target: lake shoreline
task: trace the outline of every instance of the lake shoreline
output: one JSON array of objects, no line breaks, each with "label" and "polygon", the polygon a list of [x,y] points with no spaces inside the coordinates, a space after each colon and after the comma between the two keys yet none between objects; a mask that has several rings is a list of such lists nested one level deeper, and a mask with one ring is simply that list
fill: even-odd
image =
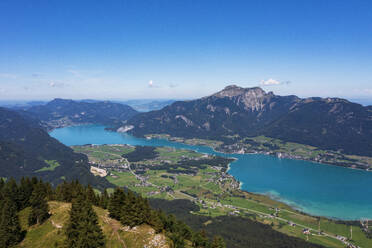
[{"label": "lake shoreline", "polygon": [[[180,137],[175,137],[168,134],[149,134],[144,137],[160,137],[161,139],[165,139],[169,141],[181,143],[187,145],[197,145],[206,146],[210,148],[214,151],[219,153],[230,154],[259,154],[276,157],[280,159],[287,159],[310,162],[322,165],[331,166],[335,166],[350,169],[363,171],[372,172],[371,168],[367,168],[354,167],[351,165],[341,165],[337,163],[326,162],[297,156],[286,153],[278,153],[272,150],[270,151],[262,151],[253,149],[249,152],[242,151],[242,149],[237,151],[235,150],[219,149],[220,147],[218,144],[217,146],[207,145],[214,140],[201,140],[201,142],[197,141],[201,139],[188,139]],[[138,138],[142,138],[137,136],[130,134]]]},{"label": "lake shoreline", "polygon": [[[310,162],[319,165],[313,168],[309,166],[305,163],[299,163],[304,164],[297,168],[297,166],[293,167],[293,169],[310,170],[318,169],[318,167],[320,171],[328,171],[327,167],[337,168],[341,169],[345,167],[343,167],[332,165],[334,166],[323,166],[328,164],[317,163],[312,161],[306,161],[295,159],[279,159],[275,156],[266,156],[269,154],[261,154],[257,153],[249,154],[244,154],[228,153],[220,152],[215,147],[204,144],[201,146],[193,147],[194,144],[191,144],[183,142],[183,143],[167,139],[163,136],[161,141],[158,137],[157,140],[153,139],[139,138],[126,134],[121,134],[105,130],[103,125],[93,125],[92,128],[97,131],[92,131],[91,129],[85,129],[85,127],[72,127],[71,131],[72,130],[79,130],[78,133],[71,136],[72,141],[66,141],[65,137],[66,135],[65,131],[70,129],[68,128],[63,128],[64,131],[61,132],[60,141],[68,145],[73,144],[77,145],[82,144],[94,143],[99,144],[112,144],[117,143],[124,144],[121,142],[132,145],[160,146],[172,146],[172,144],[167,144],[167,142],[171,142],[177,145],[175,148],[193,150],[202,153],[212,154],[216,156],[222,155],[224,157],[234,158],[235,160],[228,166],[227,171],[239,184],[241,190],[253,194],[257,194],[256,191],[260,195],[267,197],[278,202],[283,203],[289,206],[290,208],[302,213],[306,212],[310,216],[319,216],[318,214],[312,214],[312,210],[306,209],[305,204],[302,208],[302,196],[296,200],[294,205],[290,204],[290,205],[287,204],[288,194],[283,190],[281,186],[278,188],[273,185],[268,189],[273,189],[278,190],[282,195],[278,198],[273,198],[264,193],[269,190],[262,189],[261,191],[260,186],[264,181],[259,182],[258,189],[254,183],[252,189],[252,181],[250,184],[251,190],[247,189],[243,189],[246,184],[241,180],[234,175],[235,174],[230,172],[233,167],[232,163],[237,162],[237,157],[245,159],[239,163],[248,164],[252,162],[246,161],[246,157],[243,155],[249,155],[260,156],[258,157],[249,157],[249,159],[262,159],[271,161],[275,164],[269,166],[265,168],[267,166],[263,165],[256,168],[263,170],[270,170],[269,168],[275,168],[280,169],[275,165],[277,160],[280,164],[286,165],[285,171],[279,170],[281,174],[280,176],[285,175],[286,171],[294,165],[292,165],[289,167],[285,164],[295,164],[299,162]],[[326,216],[326,218],[336,220],[346,220],[346,221],[359,219],[361,217],[351,217],[354,216],[358,216],[358,212],[363,213],[369,213],[368,211],[364,210],[366,205],[359,205],[362,208],[348,217],[341,217],[345,211],[350,211],[354,212],[355,208],[351,208],[354,210],[349,210],[353,205],[349,206],[343,210],[339,211],[333,215],[333,209],[336,205],[329,210],[322,205],[316,206],[318,210],[316,212],[321,209],[321,212],[327,212],[332,211],[328,214],[326,213],[319,215],[322,216]],[[91,137],[96,135],[98,131],[107,133],[102,136],[98,136],[98,139]],[[85,130],[91,130],[87,134],[87,138],[79,137],[84,135]],[[334,172],[340,173],[345,173],[344,170],[337,170]],[[317,199],[315,198],[310,200],[317,204]],[[366,177],[370,177],[364,173],[360,176]],[[297,199],[297,195],[296,197],[291,196],[289,199]],[[332,199],[338,199],[336,196],[332,196],[331,192]],[[328,179],[325,182],[325,184],[329,184]],[[361,170],[349,170],[352,171],[363,171]],[[56,130],[54,133],[58,133],[60,131]],[[251,165],[247,169],[251,170]],[[342,197],[338,200],[341,200],[345,197]],[[110,138],[110,137],[114,137],[114,140]],[[247,172],[242,172],[239,174],[246,173]],[[303,184],[303,181],[298,183]],[[370,213],[365,216],[370,216]],[[329,173],[322,173],[326,175]],[[218,154],[214,154],[212,153],[214,152]],[[352,173],[351,176],[356,173]],[[298,201],[301,204],[297,204]],[[356,176],[358,179],[359,175]],[[305,197],[304,200],[307,198],[309,197]],[[84,132],[81,134],[82,130]],[[337,211],[337,208],[334,210]],[[99,138],[103,137],[103,139]],[[334,171],[334,169],[330,170]],[[346,190],[350,191],[349,189]],[[272,167],[274,165],[276,166]]]}]

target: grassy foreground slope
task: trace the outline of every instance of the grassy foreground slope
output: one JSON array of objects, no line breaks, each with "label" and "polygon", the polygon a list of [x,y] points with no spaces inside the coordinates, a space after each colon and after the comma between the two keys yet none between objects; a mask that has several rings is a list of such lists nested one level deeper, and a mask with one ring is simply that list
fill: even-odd
[{"label": "grassy foreground slope", "polygon": [[[30,210],[30,208],[26,208],[20,212],[20,220],[22,229],[28,231],[24,239],[17,247],[48,248],[60,247],[63,248],[66,237],[65,234],[65,228],[69,220],[69,211],[71,207],[70,203],[51,201],[49,204],[51,216],[48,220],[41,225],[28,226],[27,221]],[[153,228],[147,225],[143,225],[132,228],[122,226],[119,221],[114,220],[108,216],[108,211],[98,207],[93,207],[98,217],[101,228],[102,229],[106,239],[106,248],[141,248],[145,247],[152,248],[168,248],[169,246],[166,237],[162,234],[156,234]]]}]

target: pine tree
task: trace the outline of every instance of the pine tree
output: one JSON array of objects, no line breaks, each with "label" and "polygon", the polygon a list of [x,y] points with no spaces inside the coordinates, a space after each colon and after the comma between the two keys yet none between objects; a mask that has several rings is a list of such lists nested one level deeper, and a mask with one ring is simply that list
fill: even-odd
[{"label": "pine tree", "polygon": [[0,247],[8,247],[13,246],[20,242],[21,241],[23,237],[17,213],[17,206],[15,202],[10,198],[6,198],[3,207],[1,215],[0,232]]},{"label": "pine tree", "polygon": [[222,237],[220,236],[215,236],[213,239],[213,240],[211,244],[211,248],[226,248],[226,245]]},{"label": "pine tree", "polygon": [[5,185],[5,182],[3,178],[0,178],[0,192]]},{"label": "pine tree", "polygon": [[46,194],[42,182],[40,182],[40,183],[36,185],[34,189],[30,198],[31,212],[28,221],[29,225],[40,224],[44,222],[45,220],[49,218],[49,208],[48,204],[46,200]]},{"label": "pine tree", "polygon": [[99,201],[99,206],[105,209],[109,208],[108,207],[109,200],[109,196],[107,190],[105,189],[101,195]]},{"label": "pine tree", "polygon": [[110,217],[116,219],[116,220],[120,220],[122,217],[124,218],[122,210],[124,208],[125,210],[126,206],[126,197],[127,199],[125,192],[121,189],[117,188],[111,196],[109,201],[108,208],[110,215]]},{"label": "pine tree", "polygon": [[160,218],[161,212],[159,211],[152,210],[151,213],[150,222],[148,224],[154,228],[157,233],[160,233],[164,228],[164,226],[161,217]]},{"label": "pine tree", "polygon": [[79,195],[72,203],[72,207],[70,213],[70,220],[66,230],[67,240],[67,246],[70,248],[97,248],[104,247],[105,243],[104,236],[102,231],[98,223],[98,218],[92,207],[92,204],[88,201],[84,195]]},{"label": "pine tree", "polygon": [[204,230],[200,230],[202,231],[196,233],[193,238],[193,247],[198,248],[204,248],[208,247],[208,239]]},{"label": "pine tree", "polygon": [[16,205],[16,209],[17,211],[20,210],[20,204],[18,196],[19,196],[19,192],[18,187],[16,182],[12,177],[4,186],[2,192],[3,192],[3,196],[5,199],[9,199],[15,203]]},{"label": "pine tree", "polygon": [[80,226],[82,222],[83,217],[81,212],[83,200],[79,199],[74,199],[70,212],[70,220],[67,227],[66,231],[67,239],[67,243],[68,247],[77,247],[77,243],[79,239],[79,236]]},{"label": "pine tree", "polygon": [[33,185],[30,179],[22,177],[21,182],[20,180],[20,185],[19,189],[18,198],[20,202],[21,209],[25,208],[29,206],[29,200],[31,196],[33,189]]},{"label": "pine tree", "polygon": [[48,182],[44,184],[46,194],[46,198],[50,201],[54,200],[56,199],[56,195],[55,192],[52,187],[50,183]]},{"label": "pine tree", "polygon": [[184,248],[185,246],[185,241],[183,237],[178,233],[171,233],[169,236],[169,237],[171,240],[172,241],[171,246],[173,248]]},{"label": "pine tree", "polygon": [[83,210],[85,217],[85,218],[81,224],[80,227],[79,234],[80,232],[79,238],[77,244],[79,245],[76,247],[87,247],[91,248],[100,247],[104,247],[105,243],[104,236],[102,231],[98,223],[98,218],[91,205],[87,204],[86,203]]},{"label": "pine tree", "polygon": [[4,203],[3,188],[5,187],[5,183],[3,179],[1,177],[0,179],[0,224],[1,222],[1,215]]},{"label": "pine tree", "polygon": [[87,200],[91,202],[91,204],[95,205],[96,207],[98,204],[98,200],[96,195],[92,187],[90,186],[92,185],[88,185],[87,190],[86,188],[86,192]]}]

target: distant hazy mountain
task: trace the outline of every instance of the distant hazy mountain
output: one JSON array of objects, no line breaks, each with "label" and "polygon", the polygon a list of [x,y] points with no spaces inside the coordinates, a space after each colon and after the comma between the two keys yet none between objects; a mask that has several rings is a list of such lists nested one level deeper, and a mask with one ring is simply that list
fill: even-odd
[{"label": "distant hazy mountain", "polygon": [[0,100],[0,106],[5,108],[16,109],[27,109],[33,106],[46,104],[48,102],[44,101],[35,101],[17,100]]},{"label": "distant hazy mountain", "polygon": [[129,118],[139,113],[130,106],[118,103],[114,103],[107,101],[77,101],[61,99],[54,99],[54,100],[44,105],[34,106],[25,111],[33,116],[41,120],[42,125],[49,129],[66,126],[80,124],[97,123],[107,125],[119,125]]},{"label": "distant hazy mountain", "polygon": [[129,120],[127,124],[135,127],[130,131],[136,135],[156,133],[166,133],[175,136],[220,139],[225,136],[236,135],[242,137],[262,135],[280,139],[284,141],[289,141],[316,146],[323,149],[340,150],[346,153],[372,156],[372,106],[367,107],[338,98],[310,98],[302,99],[295,96],[277,96],[271,92],[267,93],[260,88],[243,88],[232,85],[213,95],[192,101],[179,101],[161,110],[138,114]]},{"label": "distant hazy mountain", "polygon": [[353,99],[348,99],[353,102],[359,103],[365,106],[372,106],[372,98],[357,98]]},{"label": "distant hazy mountain", "polygon": [[159,110],[171,104],[177,100],[168,99],[164,100],[158,100],[140,99],[134,99],[136,100],[120,101],[120,103],[126,104],[130,106],[136,110],[140,112],[146,112],[155,110]]}]

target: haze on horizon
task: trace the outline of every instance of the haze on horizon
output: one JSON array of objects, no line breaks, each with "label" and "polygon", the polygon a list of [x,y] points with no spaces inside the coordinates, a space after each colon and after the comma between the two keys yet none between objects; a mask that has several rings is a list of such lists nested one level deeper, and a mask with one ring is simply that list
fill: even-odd
[{"label": "haze on horizon", "polygon": [[294,94],[301,97],[316,96],[325,96],[372,100],[372,1],[328,1],[316,0],[309,2],[287,1],[173,1],[169,0],[153,1],[25,1],[2,0],[0,6],[0,100],[69,98],[76,99],[158,99],[162,98],[191,99],[211,94],[231,84],[247,87],[259,86],[266,90],[282,95]]}]

